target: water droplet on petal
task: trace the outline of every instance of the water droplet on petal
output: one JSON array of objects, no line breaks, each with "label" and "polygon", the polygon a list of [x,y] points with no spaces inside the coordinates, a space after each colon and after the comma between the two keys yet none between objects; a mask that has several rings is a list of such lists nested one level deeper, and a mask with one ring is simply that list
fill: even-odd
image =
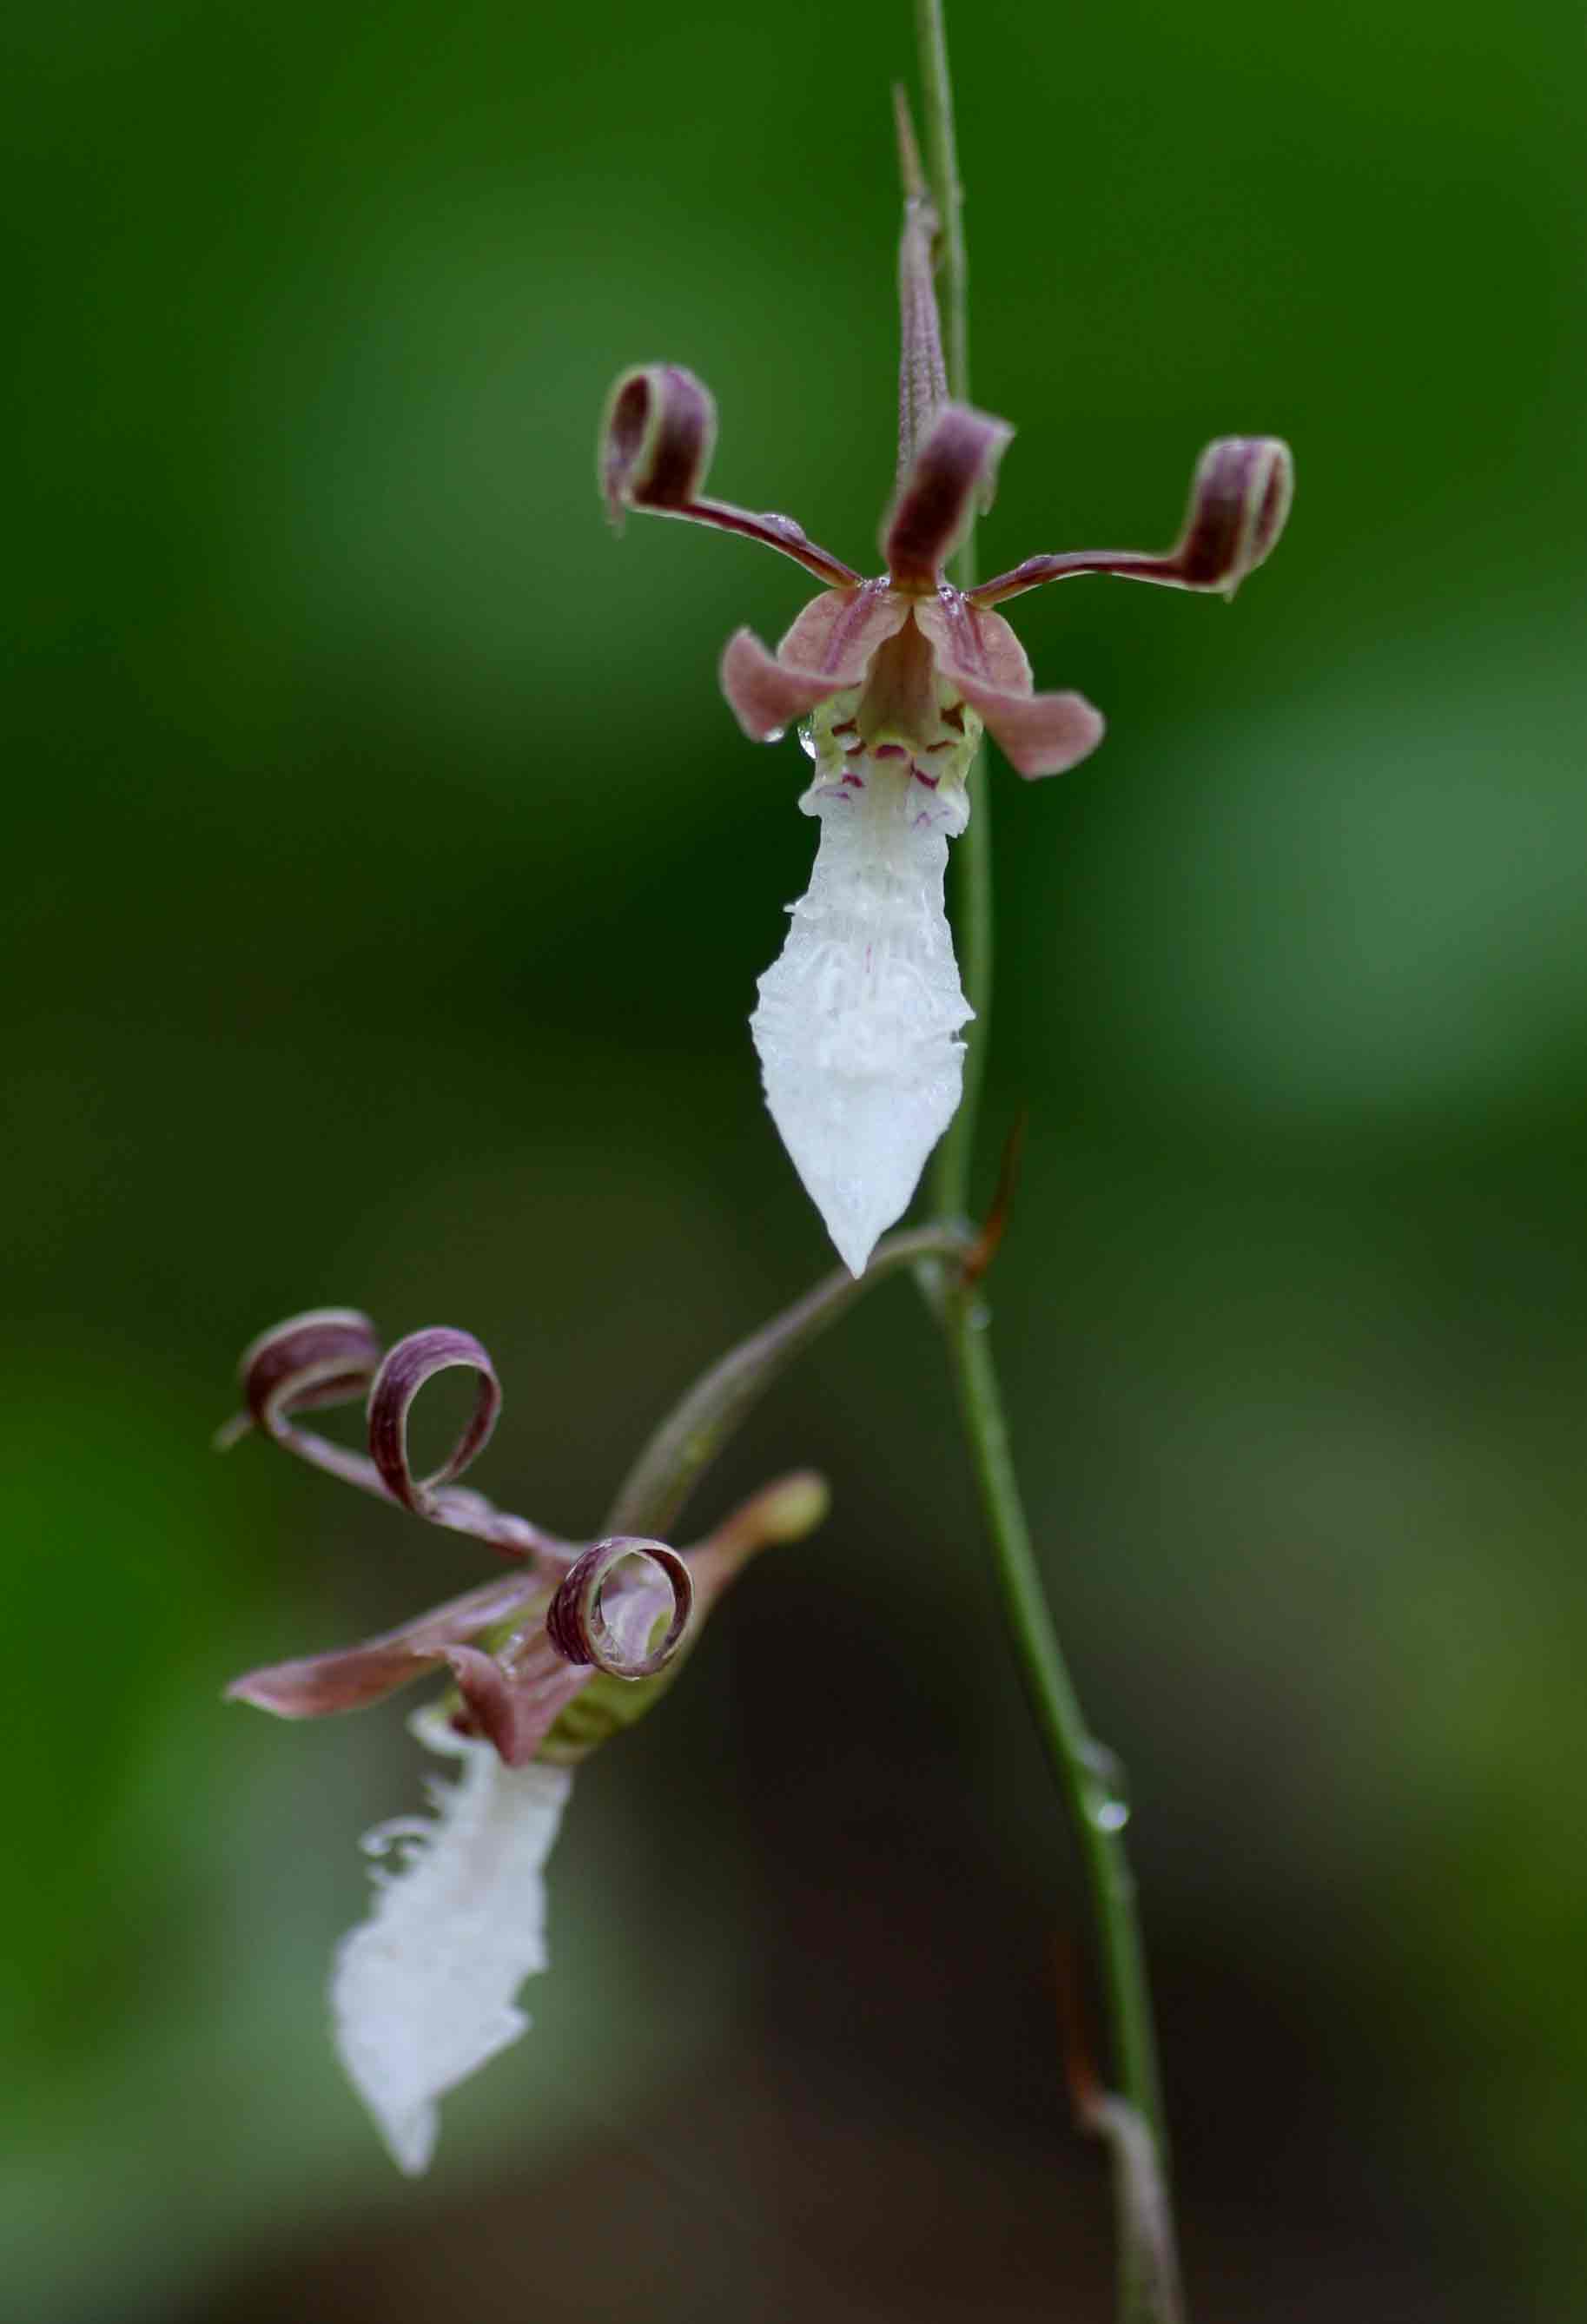
[{"label": "water droplet on petal", "polygon": [[815,760],[817,754],[817,745],[813,719],[806,719],[799,722],[798,727],[798,738],[801,748],[811,760]]}]

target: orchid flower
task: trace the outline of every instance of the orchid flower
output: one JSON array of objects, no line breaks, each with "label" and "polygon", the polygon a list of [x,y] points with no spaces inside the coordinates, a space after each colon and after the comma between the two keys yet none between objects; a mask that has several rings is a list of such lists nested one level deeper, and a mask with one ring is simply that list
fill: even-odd
[{"label": "orchid flower", "polygon": [[[546,1967],[544,1871],[578,1761],[650,1707],[675,1675],[712,1605],[758,1549],[800,1537],[822,1519],[828,1496],[820,1478],[801,1471],[770,1484],[681,1556],[659,1539],[617,1534],[586,1546],[559,1541],[456,1481],[492,1434],[502,1397],[490,1356],[470,1333],[445,1328],[414,1333],[385,1352],[369,1319],[352,1310],[323,1309],[290,1319],[253,1342],[240,1363],[246,1411],[220,1433],[225,1444],[256,1427],[283,1449],[432,1523],[470,1535],[513,1562],[500,1577],[364,1643],[252,1671],[231,1683],[227,1694],[291,1720],[362,1709],[420,1677],[449,1671],[455,1693],[411,1722],[424,1744],[463,1763],[457,1781],[429,1784],[432,1817],[402,1817],[367,1834],[365,1849],[392,1861],[375,1868],[371,1914],[338,1947],[330,1986],[334,2035],[341,2061],[401,2170],[421,2173],[434,2148],[438,2098],[521,2034],[530,2023],[514,2000],[523,1979]],[[413,1476],[407,1444],[410,1409],[426,1382],[451,1367],[469,1370],[478,1381],[474,1410],[445,1464],[427,1480]],[[367,1394],[368,1455],[353,1452],[296,1425],[296,1414]]]},{"label": "orchid flower", "polygon": [[845,1265],[861,1273],[881,1232],[902,1213],[960,1099],[964,1046],[958,1036],[973,1014],[961,988],[943,897],[947,846],[970,816],[968,779],[984,727],[1021,777],[1059,774],[1088,754],[1103,738],[1102,715],[1077,692],[1035,692],[1029,662],[997,604],[1049,582],[1092,572],[1229,596],[1276,543],[1289,508],[1293,470],[1287,447],[1274,438],[1221,438],[1200,456],[1182,535],[1168,552],[1093,551],[1038,555],[977,586],[956,588],[946,573],[978,509],[988,506],[998,464],[1013,431],[1006,422],[948,398],[934,281],[935,218],[901,104],[900,124],[906,198],[899,270],[901,330],[898,480],[880,535],[884,572],[868,579],[809,539],[791,517],[755,513],[701,493],[716,433],[714,399],[692,372],[666,362],[630,369],[610,392],[600,444],[600,481],[614,525],[630,507],[738,533],[789,557],[824,584],[771,653],[748,628],[735,632],[720,659],[721,688],[746,736],[770,743],[796,721],[815,773],[798,805],[821,824],[815,871],[779,961],[761,979],[752,1028],[771,1117]]}]

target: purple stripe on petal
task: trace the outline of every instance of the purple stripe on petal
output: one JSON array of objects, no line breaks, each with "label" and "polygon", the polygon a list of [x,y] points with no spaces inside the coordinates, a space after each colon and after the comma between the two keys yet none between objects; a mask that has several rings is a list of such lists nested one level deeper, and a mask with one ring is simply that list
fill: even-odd
[{"label": "purple stripe on petal", "polygon": [[912,611],[912,600],[891,590],[884,579],[874,579],[851,591],[830,591],[805,604],[780,642],[776,658],[787,668],[826,679],[834,690],[862,682],[879,647],[906,626]]},{"label": "purple stripe on petal", "polygon": [[933,647],[939,671],[955,684],[964,677],[982,686],[1009,695],[1029,695],[1034,685],[1029,662],[1017,634],[1001,616],[980,610],[971,599],[946,586],[931,600],[920,602],[916,610],[917,623]]},{"label": "purple stripe on petal", "polygon": [[904,627],[910,616],[912,601],[890,590],[885,582],[874,580],[852,590],[830,590],[806,604],[772,655],[747,628],[734,633],[724,651],[719,674],[724,693],[743,730],[753,740],[771,741],[835,693],[863,681],[878,648]]},{"label": "purple stripe on petal", "polygon": [[[389,1492],[415,1514],[430,1517],[437,1514],[437,1491],[459,1476],[489,1440],[501,1406],[501,1388],[488,1353],[471,1333],[449,1327],[433,1327],[408,1335],[389,1351],[369,1391],[368,1439],[371,1458]],[[407,1435],[409,1413],[420,1388],[440,1371],[457,1367],[470,1370],[478,1375],[478,1389],[471,1417],[442,1467],[422,1480],[413,1479],[408,1457]]]},{"label": "purple stripe on petal", "polygon": [[1034,693],[1029,661],[1015,633],[1000,614],[981,609],[957,593],[946,590],[917,608],[917,622],[934,647],[938,671],[979,714],[1017,772],[1030,779],[1066,771],[1097,746],[1105,729],[1103,716],[1076,692]]}]

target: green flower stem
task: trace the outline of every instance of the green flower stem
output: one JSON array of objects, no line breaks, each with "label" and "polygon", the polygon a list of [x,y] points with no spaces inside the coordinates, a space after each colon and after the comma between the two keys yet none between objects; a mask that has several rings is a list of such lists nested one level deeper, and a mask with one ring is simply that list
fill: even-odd
[{"label": "green flower stem", "polygon": [[987,1333],[963,1294],[950,1297],[947,1335],[964,1422],[985,1517],[995,1546],[997,1581],[1027,1697],[1045,1749],[1073,1819],[1097,1919],[1109,2019],[1113,2031],[1120,2088],[1160,2139],[1162,2113],[1145,1959],[1134,1904],[1134,1885],[1120,1831],[1112,1824],[1121,1806],[1109,1757],[1092,1738],[1056,1636],[1021,1501]]},{"label": "green flower stem", "polygon": [[[1048,1609],[1012,1461],[998,1378],[977,1300],[971,1289],[943,1286],[940,1278],[926,1286],[947,1339],[962,1418],[994,1555],[1000,1591],[1026,1695],[1079,1842],[1098,1940],[1117,2085],[1167,2154],[1145,1953],[1106,1761],[1091,1737]],[[977,1015],[966,1057],[963,1102],[939,1153],[932,1186],[939,1212],[955,1217],[964,1213],[990,1019],[992,955],[992,891],[987,784],[977,784],[974,811],[957,851],[955,902],[966,994]],[[969,401],[966,273],[959,177],[942,0],[916,0],[929,173],[940,220],[949,390],[955,400]],[[1121,2313],[1140,2313],[1139,2266],[1127,2218],[1121,2217]],[[973,538],[962,551],[953,576],[962,587],[973,577]]]},{"label": "green flower stem", "polygon": [[887,1238],[878,1244],[862,1277],[836,1269],[798,1301],[733,1350],[699,1379],[652,1435],[618,1491],[604,1527],[605,1534],[666,1538],[703,1472],[781,1370],[867,1291],[899,1269],[964,1258],[974,1240],[965,1224],[946,1219]]}]

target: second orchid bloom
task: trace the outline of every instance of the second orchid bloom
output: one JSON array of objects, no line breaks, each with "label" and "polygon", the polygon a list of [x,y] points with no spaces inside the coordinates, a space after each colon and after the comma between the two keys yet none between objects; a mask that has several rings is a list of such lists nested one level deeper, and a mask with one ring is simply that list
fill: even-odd
[{"label": "second orchid bloom", "polygon": [[773,655],[747,628],[730,638],[720,662],[723,693],[748,737],[774,742],[796,722],[815,772],[799,805],[822,825],[814,873],[779,960],[761,978],[752,1028],[774,1123],[845,1265],[862,1273],[880,1235],[902,1213],[960,1099],[966,1004],[943,902],[947,846],[970,816],[969,773],[985,728],[1020,776],[1059,774],[1094,749],[1104,731],[1101,715],[1076,692],[1037,693],[1025,651],[994,604],[1047,582],[1093,572],[1229,595],[1273,547],[1288,512],[1293,471],[1287,446],[1270,437],[1219,439],[1199,459],[1182,537],[1166,554],[1102,551],[1038,556],[980,586],[959,590],[946,570],[977,510],[988,503],[998,462],[1012,431],[1005,422],[948,399],[932,274],[936,222],[906,142],[907,204],[900,261],[901,336],[899,475],[880,539],[884,573],[868,579],[811,541],[789,517],[753,513],[701,493],[716,432],[714,400],[699,380],[678,365],[652,363],[623,374],[610,395],[600,447],[601,484],[614,521],[630,507],[734,531],[791,557],[826,586],[797,617]]},{"label": "second orchid bloom", "polygon": [[[289,1720],[358,1711],[424,1677],[449,1674],[455,1692],[411,1722],[419,1739],[458,1766],[457,1780],[429,1785],[431,1815],[398,1817],[365,1837],[377,1863],[370,1914],[338,1946],[329,1991],[337,2053],[401,2169],[418,2174],[431,2159],[440,2098],[527,2029],[518,1988],[547,1964],[545,1863],[558,1831],[574,1768],[595,1748],[642,1716],[676,1676],[713,1604],[762,1547],[802,1538],[825,1515],[827,1489],[810,1471],[770,1483],[681,1555],[657,1538],[622,1533],[588,1545],[565,1543],[457,1480],[490,1438],[502,1401],[492,1359],[473,1334],[444,1327],[411,1333],[386,1351],[369,1320],[355,1310],[320,1309],[287,1319],[250,1344],[240,1363],[245,1410],[220,1434],[225,1445],[254,1430],[284,1451],[432,1524],[472,1537],[512,1563],[498,1577],[371,1640],[251,1671],[231,1683],[228,1695]],[[409,1416],[420,1391],[440,1372],[462,1369],[475,1379],[475,1407],[443,1468],[427,1480],[414,1476],[408,1452]],[[300,1425],[302,1413],[357,1398],[366,1400],[367,1453],[354,1452]],[[658,1505],[676,1507],[687,1485],[664,1462]],[[749,1381],[767,1376],[781,1351],[778,1342],[759,1366],[744,1365]]]}]

